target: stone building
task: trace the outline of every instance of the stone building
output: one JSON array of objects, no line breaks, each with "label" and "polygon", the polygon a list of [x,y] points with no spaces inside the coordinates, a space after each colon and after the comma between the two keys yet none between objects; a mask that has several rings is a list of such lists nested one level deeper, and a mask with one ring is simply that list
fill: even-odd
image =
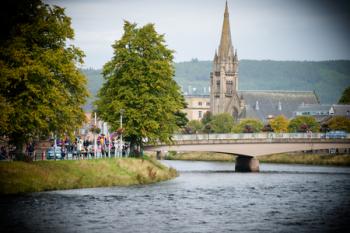
[{"label": "stone building", "polygon": [[345,117],[350,118],[350,105],[340,104],[303,104],[299,106],[298,107],[293,113],[296,116],[311,116],[315,117],[318,122],[324,122],[331,118],[333,116],[341,116]]},{"label": "stone building", "polygon": [[187,108],[183,110],[186,114],[187,112],[187,118],[190,120],[201,120],[206,112],[210,110],[209,96],[205,95],[201,96],[197,96],[193,95],[195,96],[186,96],[185,99],[187,104]]},{"label": "stone building", "polygon": [[[214,56],[212,70],[210,74],[210,96],[189,96],[185,97],[188,104],[186,111],[190,120],[197,119],[201,119],[204,111],[210,110],[214,115],[222,113],[229,113],[237,120],[244,118],[257,118],[265,122],[270,119],[278,115],[284,115],[288,118],[292,118],[295,111],[300,105],[319,104],[318,97],[314,91],[300,91],[278,90],[239,90],[238,79],[238,55],[232,44],[230,28],[228,6],[226,1],[221,37],[219,47]],[[196,105],[200,102],[206,102],[210,107],[206,105],[207,110]]]}]

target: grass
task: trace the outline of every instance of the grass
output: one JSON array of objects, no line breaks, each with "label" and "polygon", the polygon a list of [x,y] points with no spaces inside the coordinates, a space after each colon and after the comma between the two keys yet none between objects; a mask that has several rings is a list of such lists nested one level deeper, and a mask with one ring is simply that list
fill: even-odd
[{"label": "grass", "polygon": [[228,154],[219,153],[207,152],[193,152],[179,153],[169,152],[165,159],[170,160],[179,160],[198,161],[214,161],[231,162],[235,161],[235,156]]},{"label": "grass", "polygon": [[[262,163],[273,163],[296,164],[322,165],[350,166],[350,155],[348,154],[333,155],[329,154],[323,154],[301,153],[294,152],[296,153],[289,153],[275,154],[256,157]],[[231,162],[235,162],[235,156],[227,154],[216,153],[206,152],[193,152],[179,153],[169,152],[165,159],[172,160],[180,160],[203,161],[214,161]]]},{"label": "grass", "polygon": [[316,154],[294,153],[283,153],[281,154],[276,154],[261,156],[258,157],[258,160],[262,163],[275,163],[294,164],[298,164],[319,165],[323,165],[346,166],[350,166],[350,155],[348,154],[330,155],[332,154]]},{"label": "grass", "polygon": [[28,163],[24,162],[4,162],[0,163],[0,194],[13,194],[35,192],[51,190],[56,190],[84,188],[115,186],[124,186],[140,184],[147,184],[171,179],[178,175],[177,171],[172,168],[168,168],[156,161],[148,158],[141,159],[129,158],[123,158],[121,159],[78,160],[64,161],[41,161]]}]

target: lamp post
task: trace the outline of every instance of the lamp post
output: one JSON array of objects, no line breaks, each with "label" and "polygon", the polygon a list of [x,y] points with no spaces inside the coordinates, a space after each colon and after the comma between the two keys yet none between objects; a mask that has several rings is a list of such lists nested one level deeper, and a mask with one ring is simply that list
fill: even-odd
[{"label": "lamp post", "polygon": [[123,125],[122,127],[123,114],[125,111],[124,109],[120,109],[120,127],[121,131],[119,132],[121,132],[120,137],[120,154],[122,158],[123,146],[123,142],[122,135],[123,131],[122,129]]},{"label": "lamp post", "polygon": [[111,158],[110,150],[111,148],[111,138],[109,132],[108,133],[108,138],[107,136],[108,140],[108,158]]},{"label": "lamp post", "polygon": [[[94,158],[97,159],[97,143],[96,132],[94,132]],[[97,126],[97,120],[96,111],[94,114],[94,124],[96,128]]]},{"label": "lamp post", "polygon": [[117,141],[115,136],[114,141],[114,158],[118,157],[117,156]]}]

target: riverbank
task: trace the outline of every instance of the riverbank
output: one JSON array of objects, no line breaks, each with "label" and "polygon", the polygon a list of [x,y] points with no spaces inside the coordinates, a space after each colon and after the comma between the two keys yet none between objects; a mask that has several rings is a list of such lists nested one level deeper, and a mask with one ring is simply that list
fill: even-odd
[{"label": "riverbank", "polygon": [[86,160],[42,161],[28,163],[24,162],[0,162],[0,194],[13,194],[56,190],[100,187],[117,186],[123,186],[154,183],[171,179],[178,175],[177,171],[173,168],[169,168],[152,159],[143,159],[127,158],[115,159],[110,159]]},{"label": "riverbank", "polygon": [[[350,155],[348,154],[339,155],[323,154],[301,153],[297,153],[287,153],[267,155],[258,157],[259,163],[271,163],[294,164],[321,165],[347,166],[350,166]],[[179,160],[202,161],[212,161],[231,162],[235,162],[235,156],[229,155],[230,154],[212,153],[208,152],[174,153],[171,152],[166,155],[165,159],[172,160]]]},{"label": "riverbank", "polygon": [[316,165],[320,165],[343,166],[350,166],[350,155],[348,154],[337,155],[325,154],[315,154],[293,153],[284,153],[282,154],[276,154],[261,156],[257,157],[261,164],[262,163],[272,163],[293,164],[297,164]]},{"label": "riverbank", "polygon": [[175,160],[194,161],[209,161],[228,162],[234,162],[236,157],[229,154],[220,153],[206,152],[190,152],[182,153],[168,152],[166,156],[165,155],[165,159],[170,160]]}]

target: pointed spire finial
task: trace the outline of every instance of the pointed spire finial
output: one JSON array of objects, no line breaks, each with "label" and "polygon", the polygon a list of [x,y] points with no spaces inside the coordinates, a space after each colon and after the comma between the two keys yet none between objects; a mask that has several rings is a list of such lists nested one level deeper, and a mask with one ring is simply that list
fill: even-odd
[{"label": "pointed spire finial", "polygon": [[227,0],[226,0],[225,7],[225,11],[224,15],[228,14],[228,5]]},{"label": "pointed spire finial", "polygon": [[232,45],[230,29],[229,16],[228,5],[227,0],[225,6],[224,19],[223,24],[221,37],[218,54],[220,58],[220,59],[224,59],[228,56],[229,52],[230,54],[234,54],[232,50]]}]

